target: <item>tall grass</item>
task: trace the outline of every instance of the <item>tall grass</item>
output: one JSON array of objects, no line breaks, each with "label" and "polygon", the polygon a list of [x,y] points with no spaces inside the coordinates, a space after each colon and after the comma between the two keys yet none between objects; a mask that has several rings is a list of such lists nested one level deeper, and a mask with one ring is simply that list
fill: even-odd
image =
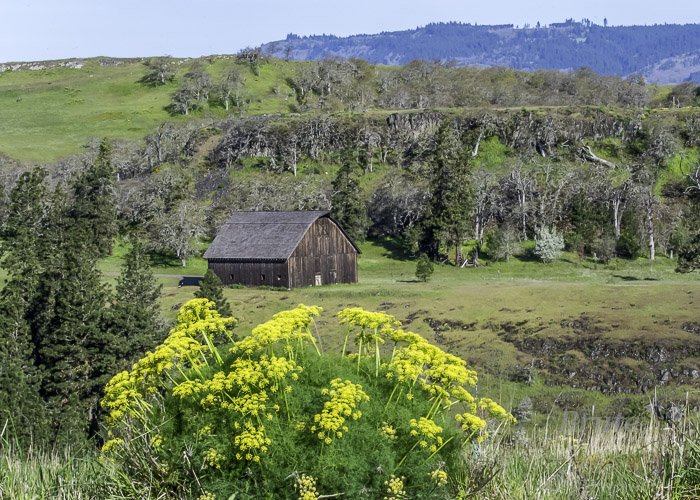
[{"label": "tall grass", "polygon": [[[550,421],[540,426],[522,426],[506,433],[499,433],[480,445],[463,450],[465,468],[452,479],[464,493],[463,498],[508,499],[681,499],[700,498],[700,428],[697,421],[687,417],[674,425],[652,417],[645,419],[614,419],[592,418],[571,413],[556,422]],[[128,478],[118,476],[99,461],[94,449],[87,447],[46,451],[31,447],[26,451],[4,433],[0,437],[0,499],[76,499],[131,498],[133,494]]]},{"label": "tall grass", "polygon": [[80,500],[105,497],[111,489],[108,484],[106,471],[98,461],[96,452],[88,445],[81,447],[46,450],[34,445],[24,446],[7,434],[8,427],[5,423],[0,433],[0,500],[9,499],[15,500],[34,499]]},{"label": "tall grass", "polygon": [[[646,420],[586,418],[576,414],[567,414],[559,423],[518,429],[512,433],[499,435],[465,455],[466,470],[463,477],[458,478],[469,497],[515,499],[585,499],[698,498],[700,494],[700,451],[697,424],[686,418],[676,424],[669,424],[652,416]],[[492,476],[491,482],[484,481]]]}]

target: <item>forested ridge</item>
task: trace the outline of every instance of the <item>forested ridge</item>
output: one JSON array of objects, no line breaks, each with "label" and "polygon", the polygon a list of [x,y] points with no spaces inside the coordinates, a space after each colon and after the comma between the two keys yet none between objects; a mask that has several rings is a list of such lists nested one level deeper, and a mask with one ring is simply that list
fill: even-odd
[{"label": "forested ridge", "polygon": [[[138,65],[141,79],[129,84],[143,94],[168,88],[170,119],[154,127],[141,141],[115,138],[87,140],[83,152],[37,167],[3,156],[0,160],[5,191],[1,206],[3,266],[8,277],[1,297],[0,406],[18,431],[57,442],[99,430],[99,394],[106,379],[155,343],[164,330],[156,312],[158,291],[146,258],[173,255],[185,265],[214,235],[225,219],[235,210],[289,210],[328,209],[355,239],[391,239],[398,257],[410,260],[424,254],[432,261],[456,267],[508,260],[517,255],[549,263],[566,247],[581,260],[603,265],[616,259],[656,258],[660,253],[677,260],[679,271],[697,270],[700,241],[700,116],[697,87],[689,83],[663,89],[649,87],[642,80],[601,76],[587,70],[570,73],[458,68],[418,61],[399,68],[378,68],[357,60],[331,60],[282,66],[291,70],[259,83],[275,61],[252,49],[234,57],[185,61],[157,58]],[[114,290],[103,286],[96,261],[110,254],[115,237],[131,242],[132,249]],[[645,392],[653,381],[633,379],[614,384],[612,391]],[[287,109],[255,115],[250,110],[265,99],[283,100]],[[691,365],[675,375],[674,384],[693,383]]]},{"label": "forested ridge", "polygon": [[624,76],[639,73],[655,83],[679,83],[683,81],[698,81],[700,74],[699,44],[700,28],[699,24],[635,26],[599,26],[586,19],[579,21],[569,19],[564,22],[533,26],[495,25],[475,25],[459,23],[433,23],[411,30],[339,37],[330,35],[302,36],[291,34],[284,40],[267,43],[262,46],[265,52],[276,57],[300,60],[318,60],[330,57],[357,57],[376,64],[402,65],[414,60],[450,61],[455,64],[477,66],[496,66],[530,70],[546,69],[569,70],[587,67],[600,74]]}]

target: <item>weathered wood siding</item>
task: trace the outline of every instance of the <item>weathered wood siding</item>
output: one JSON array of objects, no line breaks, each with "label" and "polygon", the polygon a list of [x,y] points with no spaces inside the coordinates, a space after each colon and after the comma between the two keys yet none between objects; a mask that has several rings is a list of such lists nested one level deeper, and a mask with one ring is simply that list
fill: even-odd
[{"label": "weathered wood siding", "polygon": [[318,279],[322,285],[338,283],[357,283],[357,252],[351,243],[334,222],[325,216],[315,221],[308,230],[292,254],[289,260],[289,287],[298,287],[318,285]]},{"label": "weathered wood siding", "polygon": [[260,286],[264,285],[288,288],[290,287],[288,268],[287,262],[244,262],[221,259],[209,259],[208,266],[214,273],[218,275],[224,285],[235,284],[242,284],[248,286]]}]

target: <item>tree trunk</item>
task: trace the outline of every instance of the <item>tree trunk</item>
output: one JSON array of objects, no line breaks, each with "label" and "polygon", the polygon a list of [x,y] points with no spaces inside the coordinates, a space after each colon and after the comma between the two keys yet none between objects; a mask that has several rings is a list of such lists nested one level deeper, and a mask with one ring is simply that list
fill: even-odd
[{"label": "tree trunk", "polygon": [[615,241],[619,240],[621,233],[621,219],[622,215],[621,206],[622,201],[619,193],[616,193],[614,197],[612,202],[614,222],[614,229]]},{"label": "tree trunk", "polygon": [[655,245],[653,217],[653,195],[649,192],[649,196],[646,201],[646,226],[648,239],[649,253],[649,257],[651,261],[655,260]]}]

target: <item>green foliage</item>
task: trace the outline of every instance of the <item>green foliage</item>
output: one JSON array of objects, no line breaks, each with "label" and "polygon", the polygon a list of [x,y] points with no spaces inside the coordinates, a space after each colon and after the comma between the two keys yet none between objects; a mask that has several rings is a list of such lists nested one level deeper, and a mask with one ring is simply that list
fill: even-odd
[{"label": "green foliage", "polygon": [[168,57],[159,57],[146,60],[143,64],[147,69],[147,72],[140,81],[150,86],[160,86],[175,79],[176,60]]},{"label": "green foliage", "polygon": [[[135,364],[133,370],[116,375],[105,389],[104,408],[109,412],[108,427],[112,439],[103,446],[103,459],[132,482],[134,496],[162,495],[189,496],[212,494],[217,496],[299,498],[294,488],[315,489],[319,494],[381,497],[390,482],[402,476],[400,487],[419,497],[450,498],[447,479],[459,460],[459,449],[486,438],[491,423],[513,421],[512,416],[489,398],[475,399],[468,390],[476,384],[476,373],[466,367],[465,362],[440,350],[417,335],[397,328],[400,323],[387,314],[367,312],[359,308],[342,310],[338,316],[347,327],[345,347],[351,335],[358,350],[350,356],[321,354],[311,333],[311,322],[321,309],[303,306],[279,313],[230,347],[228,355],[221,349],[232,320],[221,318],[209,300],[193,299],[180,310],[177,323],[164,344]],[[391,353],[380,348],[386,341],[394,344]]]},{"label": "green foliage", "polygon": [[359,180],[359,168],[349,152],[344,155],[343,163],[332,183],[333,193],[331,201],[331,214],[344,230],[356,241],[364,241],[369,223],[366,205],[361,195]]},{"label": "green foliage", "polygon": [[163,333],[163,326],[160,319],[159,300],[162,286],[157,283],[151,269],[147,253],[139,240],[135,240],[125,257],[120,274],[117,280],[116,288],[112,303],[106,314],[107,327],[114,339],[112,347],[116,356],[115,369],[124,369],[144,353],[155,346]]},{"label": "green foliage", "polygon": [[534,254],[543,262],[548,263],[553,261],[559,258],[564,247],[564,240],[562,236],[556,232],[556,230],[545,228],[541,228],[536,235],[536,242],[534,250]]},{"label": "green foliage", "polygon": [[45,411],[39,392],[42,373],[36,362],[36,355],[31,326],[32,318],[31,308],[37,299],[41,269],[41,243],[39,236],[46,228],[46,172],[39,168],[22,175],[11,193],[7,214],[1,233],[4,252],[3,266],[8,272],[8,280],[0,293],[0,373],[0,425],[8,425],[21,446],[27,446],[33,442],[41,443],[46,435]]},{"label": "green foliage", "polygon": [[691,272],[700,269],[700,231],[691,237],[689,237],[685,243],[678,249],[678,263],[677,270],[680,272]]},{"label": "green foliage", "polygon": [[215,303],[215,308],[220,315],[224,317],[228,317],[232,316],[232,312],[231,307],[223,293],[223,286],[219,277],[209,268],[199,284],[199,289],[194,292],[195,297],[200,298],[207,299]]},{"label": "green foliage", "polygon": [[638,223],[634,214],[628,210],[623,214],[622,223],[622,228],[619,239],[616,244],[616,252],[618,256],[630,259],[635,259],[643,255],[644,250],[642,237],[639,232]]},{"label": "green foliage", "polygon": [[97,156],[92,164],[77,178],[72,187],[74,198],[68,214],[71,219],[75,237],[81,239],[88,248],[98,257],[102,257],[111,253],[112,243],[117,231],[116,210],[114,187],[115,172],[112,163],[112,147],[109,141],[105,139],[100,144]]},{"label": "green foliage", "polygon": [[472,200],[472,194],[468,177],[469,169],[464,154],[463,147],[454,130],[444,123],[437,132],[434,154],[434,162],[430,171],[430,199],[427,212],[421,225],[423,232],[419,248],[435,261],[439,256],[441,243],[454,246],[456,251],[455,260],[456,265],[460,265],[462,260],[461,247],[468,224]]},{"label": "green foliage", "polygon": [[426,254],[421,254],[418,259],[416,265],[415,275],[420,281],[427,282],[433,274],[434,270],[433,264]]},{"label": "green foliage", "polygon": [[521,250],[521,245],[516,230],[509,226],[498,227],[488,232],[486,236],[486,243],[489,254],[494,261],[503,260],[509,262],[510,258],[518,254]]}]

